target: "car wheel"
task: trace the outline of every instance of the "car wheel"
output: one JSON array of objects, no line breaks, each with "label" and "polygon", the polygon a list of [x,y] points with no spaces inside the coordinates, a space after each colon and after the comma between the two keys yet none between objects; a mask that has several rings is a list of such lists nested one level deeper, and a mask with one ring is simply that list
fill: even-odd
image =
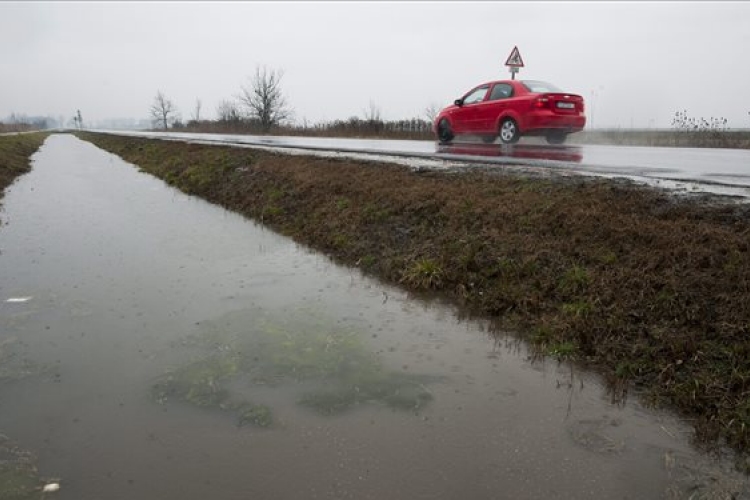
[{"label": "car wheel", "polygon": [[444,119],[439,122],[438,127],[438,131],[437,131],[439,142],[444,144],[449,143],[454,139],[454,135],[451,129],[450,125],[447,120]]},{"label": "car wheel", "polygon": [[505,118],[502,122],[500,126],[500,130],[499,134],[501,142],[504,144],[512,144],[518,142],[520,135],[517,124],[514,120],[510,118]]},{"label": "car wheel", "polygon": [[482,142],[486,144],[493,144],[497,136],[493,135],[485,135],[481,137]]},{"label": "car wheel", "polygon": [[567,138],[567,134],[563,132],[550,132],[546,137],[546,139],[549,144],[558,145],[563,144]]}]

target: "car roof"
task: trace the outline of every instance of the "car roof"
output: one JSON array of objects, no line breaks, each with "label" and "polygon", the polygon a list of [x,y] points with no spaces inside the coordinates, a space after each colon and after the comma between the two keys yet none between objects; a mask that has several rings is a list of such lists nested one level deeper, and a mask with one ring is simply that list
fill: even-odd
[{"label": "car roof", "polygon": [[494,80],[478,84],[474,88],[480,87],[486,85],[491,85],[499,83],[518,84],[524,84],[527,82],[538,82],[547,83],[542,80],[511,80],[505,79],[503,80]]},{"label": "car roof", "polygon": [[499,83],[505,83],[520,82],[520,80],[492,80],[494,81],[490,81],[476,85],[475,88],[480,87],[486,85],[491,85]]},{"label": "car roof", "polygon": [[531,79],[525,80],[510,80],[506,79],[502,80],[494,80],[479,84],[473,87],[473,90],[483,86],[490,86],[500,83],[510,84],[512,86],[521,87],[521,89],[525,90],[531,93],[536,93],[525,83],[540,83],[549,85],[553,85],[541,80],[535,80]]}]

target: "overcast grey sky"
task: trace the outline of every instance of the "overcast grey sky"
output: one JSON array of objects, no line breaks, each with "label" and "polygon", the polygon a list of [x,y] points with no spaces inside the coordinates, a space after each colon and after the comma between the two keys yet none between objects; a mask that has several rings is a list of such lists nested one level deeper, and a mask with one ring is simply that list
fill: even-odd
[{"label": "overcast grey sky", "polygon": [[597,126],[669,127],[674,111],[685,108],[692,117],[727,117],[731,128],[750,128],[750,2],[554,2],[247,2],[121,2],[0,2],[0,120],[14,113],[70,117],[79,108],[87,121],[109,118],[146,118],[157,89],[163,91],[188,119],[198,97],[203,103],[203,116],[214,117],[218,102],[235,97],[258,63],[285,71],[282,86],[297,120],[319,121],[361,116],[372,100],[387,120],[420,116],[429,104],[445,105],[480,82],[510,77],[503,63],[516,44],[526,65],[518,78],[546,80],[587,99],[589,122]]}]

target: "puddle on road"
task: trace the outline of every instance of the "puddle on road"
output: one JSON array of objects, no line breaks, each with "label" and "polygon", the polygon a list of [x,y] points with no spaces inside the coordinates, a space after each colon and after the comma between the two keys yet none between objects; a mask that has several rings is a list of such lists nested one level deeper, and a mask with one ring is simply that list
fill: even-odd
[{"label": "puddle on road", "polygon": [[[437,302],[421,301],[341,267],[237,215],[181,194],[116,158],[68,135],[52,135],[36,158],[35,169],[15,183],[5,196],[0,241],[0,361],[11,374],[0,379],[0,431],[21,450],[14,457],[43,478],[62,478],[58,499],[353,498],[361,499],[526,498],[729,498],[729,494],[749,494],[745,477],[734,472],[730,460],[715,460],[694,451],[688,444],[690,429],[672,416],[647,410],[634,403],[613,407],[596,378],[556,362],[531,363],[525,347],[511,337],[494,337],[485,322],[458,320],[454,310]],[[6,302],[13,297],[31,297],[27,302]]]}]

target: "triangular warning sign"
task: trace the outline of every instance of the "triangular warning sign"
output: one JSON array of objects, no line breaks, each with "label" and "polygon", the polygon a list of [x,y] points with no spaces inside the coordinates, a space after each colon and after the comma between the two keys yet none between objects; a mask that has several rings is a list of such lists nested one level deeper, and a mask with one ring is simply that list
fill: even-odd
[{"label": "triangular warning sign", "polygon": [[524,67],[524,64],[517,46],[515,46],[508,58],[505,64],[506,66],[515,67]]}]

